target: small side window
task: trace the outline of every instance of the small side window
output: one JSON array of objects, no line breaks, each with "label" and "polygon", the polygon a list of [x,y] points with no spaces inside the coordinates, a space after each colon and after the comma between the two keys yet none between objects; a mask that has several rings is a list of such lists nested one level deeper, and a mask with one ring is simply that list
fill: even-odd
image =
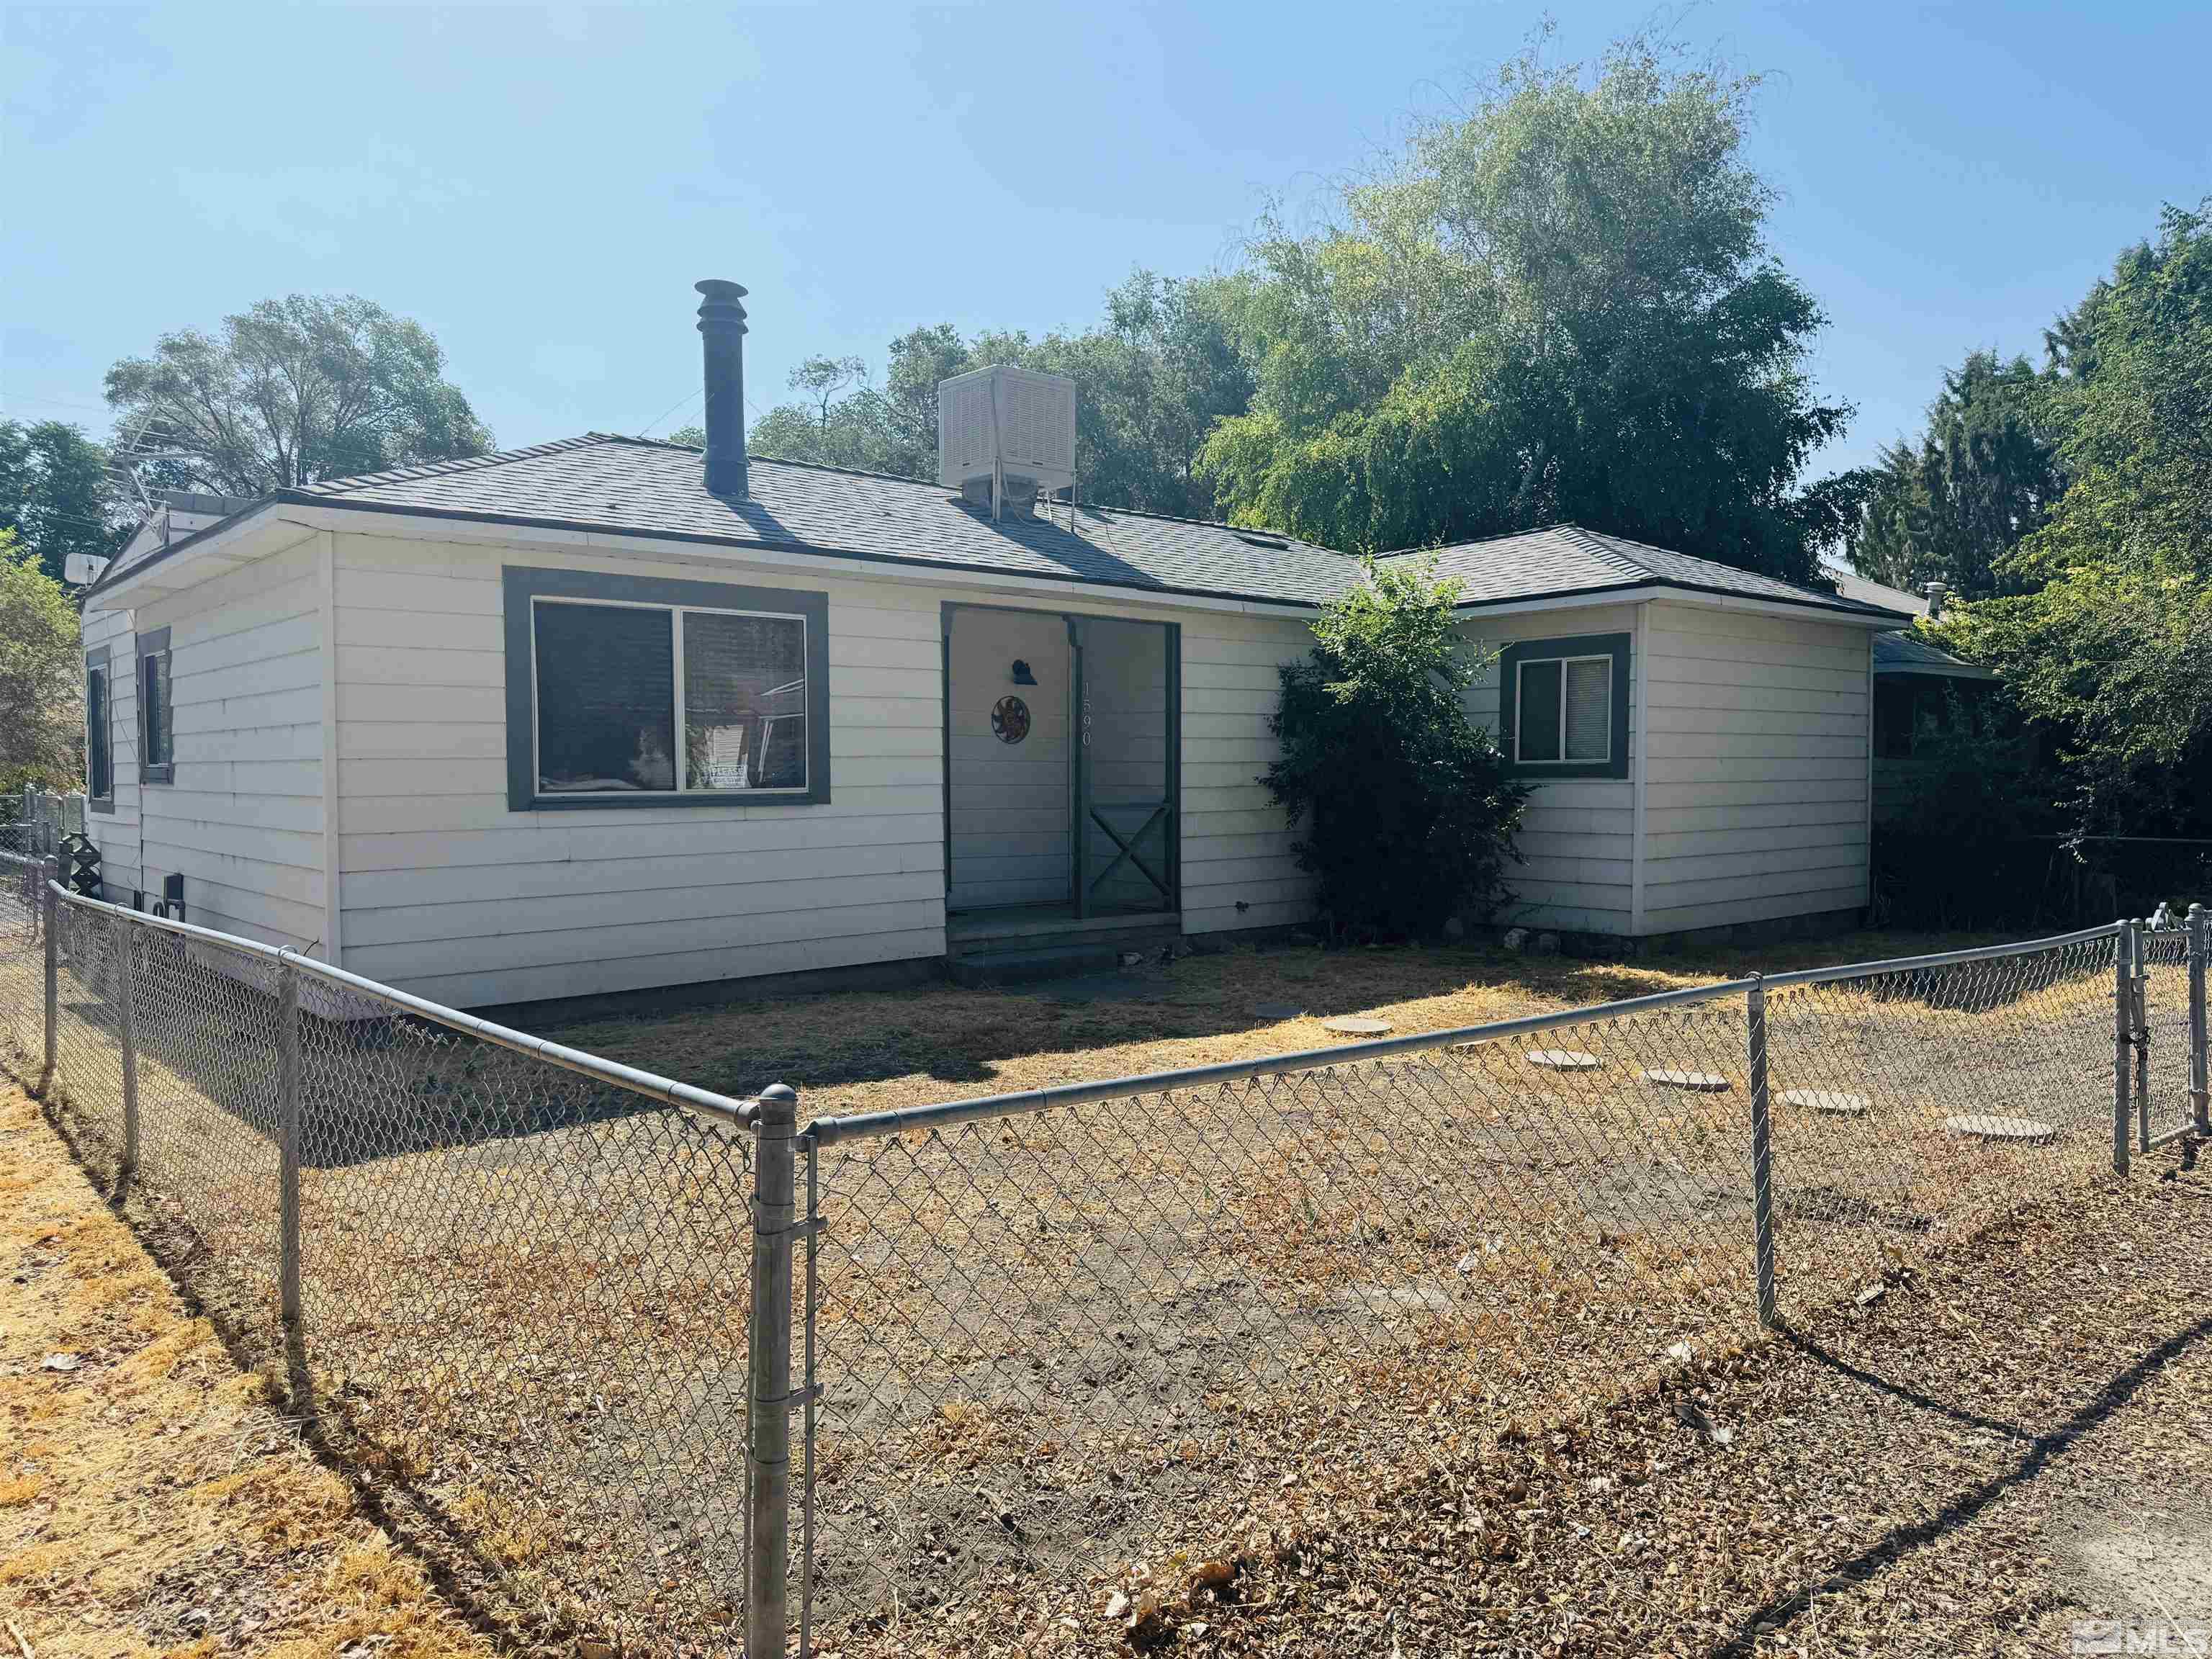
[{"label": "small side window", "polygon": [[167,784],[173,781],[173,714],[171,694],[170,632],[167,628],[138,636],[137,691],[140,747],[140,777],[142,783]]},{"label": "small side window", "polygon": [[88,804],[96,809],[112,809],[113,791],[112,711],[112,702],[106,649],[87,656],[85,690],[87,775],[86,787]]},{"label": "small side window", "polygon": [[1502,653],[1500,738],[1510,770],[1528,779],[1625,779],[1628,775],[1628,634],[1515,642]]}]

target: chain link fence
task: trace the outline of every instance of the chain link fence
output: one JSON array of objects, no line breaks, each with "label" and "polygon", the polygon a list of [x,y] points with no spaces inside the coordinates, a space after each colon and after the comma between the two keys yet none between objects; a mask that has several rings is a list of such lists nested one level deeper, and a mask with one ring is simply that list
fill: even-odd
[{"label": "chain link fence", "polygon": [[515,1033],[260,945],[66,895],[36,862],[0,854],[0,1050],[42,1093],[94,1177],[122,1191],[169,1264],[360,1468],[403,1485],[513,1603],[548,1627],[644,1650],[785,1651],[787,1632],[877,1631],[979,1584],[1084,1574],[1230,1536],[1255,1494],[1287,1486],[1371,1492],[1431,1461],[1616,1396],[1683,1361],[1853,1297],[2031,1198],[2076,1185],[2204,1115],[2204,915],[2174,931],[2124,923],[2027,945],[1742,980],[1467,1030],[904,1112],[805,1122],[789,1090],[738,1103]]},{"label": "chain link fence", "polygon": [[[124,1194],[160,1253],[225,1329],[367,1474],[400,1483],[518,1611],[544,1626],[649,1648],[668,1633],[734,1628],[744,1595],[750,1144],[745,1104],[563,1049],[263,946],[52,890],[40,905],[38,866],[12,858],[0,894],[0,981],[8,1000],[7,1045],[97,1182]],[[51,1063],[41,1028],[42,980],[53,985]]]},{"label": "chain link fence", "polygon": [[2205,943],[2144,953],[2153,1020],[2145,1049],[2128,925],[2016,947],[1741,981],[1556,1016],[1193,1073],[812,1124],[799,1133],[804,1290],[798,1301],[803,1633],[942,1602],[975,1581],[1055,1574],[1235,1535],[1255,1479],[1374,1491],[1436,1455],[1613,1396],[1689,1357],[1851,1297],[2025,1200],[2112,1170],[2137,1085],[2115,1091],[2116,1056],[2160,1055],[2152,1079],[2185,1074],[2192,1048],[2185,970]]}]

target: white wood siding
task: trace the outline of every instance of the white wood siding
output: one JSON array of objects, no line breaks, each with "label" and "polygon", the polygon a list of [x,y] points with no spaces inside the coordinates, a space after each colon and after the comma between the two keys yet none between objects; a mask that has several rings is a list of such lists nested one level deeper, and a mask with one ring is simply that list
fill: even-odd
[{"label": "white wood siding", "polygon": [[[666,562],[343,533],[336,539],[342,928],[347,968],[463,1006],[942,955],[945,899],[940,605],[1007,605],[1006,593],[902,581],[889,574],[803,574],[725,556]],[[830,805],[515,812],[507,808],[501,568],[511,563],[817,590],[829,595],[832,782]],[[1255,779],[1274,751],[1265,725],[1274,703],[1276,663],[1296,657],[1310,636],[1298,621],[1103,604],[1068,609],[1183,624],[1185,921],[1190,933],[1298,921],[1311,915],[1309,886],[1291,862],[1288,831]],[[1042,681],[1030,708],[1042,720],[1054,711],[1049,670],[1032,659]],[[1036,605],[1038,639],[1061,629],[1060,603]]]},{"label": "white wood siding", "polygon": [[1654,604],[1647,610],[1650,702],[1644,932],[1656,933],[1852,908],[1868,901],[1869,635],[1859,628],[1669,604]]},{"label": "white wood siding", "polygon": [[1313,915],[1312,881],[1297,869],[1291,849],[1294,834],[1258,779],[1280,750],[1267,726],[1279,702],[1280,665],[1301,659],[1312,648],[1311,629],[1301,620],[1222,613],[1189,613],[1173,619],[1182,623],[1182,872],[1183,932],[1192,933],[1296,924]]},{"label": "white wood siding", "polygon": [[[326,921],[323,866],[322,620],[317,547],[312,540],[137,609],[118,644],[127,690],[118,703],[117,824],[124,825],[126,789],[135,810],[139,866],[127,884],[108,873],[111,892],[135,885],[157,897],[165,875],[181,872],[191,922],[320,955]],[[136,635],[170,628],[174,782],[140,784],[135,664],[131,659]]]},{"label": "white wood siding", "polygon": [[[890,583],[801,576],[737,562],[641,563],[523,548],[341,534],[335,545],[342,929],[347,968],[448,1003],[477,1006],[934,956],[945,947],[939,593]],[[513,813],[507,806],[501,569],[507,563],[819,591],[829,594],[832,802]]]},{"label": "white wood siding", "polygon": [[1509,867],[1504,879],[1513,896],[1492,918],[1501,924],[1620,935],[1632,932],[1636,823],[1633,767],[1640,763],[1642,714],[1636,696],[1637,606],[1617,605],[1555,610],[1523,616],[1476,615],[1462,630],[1489,662],[1463,701],[1471,720],[1497,733],[1500,720],[1500,673],[1494,658],[1504,647],[1515,642],[1595,635],[1629,634],[1629,779],[1574,780],[1537,784],[1528,803],[1516,844],[1525,861]]},{"label": "white wood siding", "polygon": [[106,647],[111,700],[110,730],[114,812],[87,811],[88,832],[100,853],[104,897],[128,905],[134,890],[143,887],[139,833],[139,805],[137,714],[132,628],[127,613],[96,611],[83,617],[82,641],[87,653]]}]

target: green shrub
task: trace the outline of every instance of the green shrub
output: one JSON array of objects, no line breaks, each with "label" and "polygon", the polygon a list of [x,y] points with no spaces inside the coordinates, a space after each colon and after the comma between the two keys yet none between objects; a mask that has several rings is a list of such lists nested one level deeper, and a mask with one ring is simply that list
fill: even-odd
[{"label": "green shrub", "polygon": [[1359,940],[1430,936],[1462,912],[1489,910],[1503,895],[1502,877],[1528,789],[1507,777],[1504,757],[1490,732],[1469,723],[1461,697],[1478,671],[1453,624],[1457,584],[1434,581],[1432,570],[1388,569],[1369,562],[1365,584],[1328,607],[1314,626],[1316,647],[1310,660],[1282,668],[1279,707],[1271,723],[1283,750],[1262,781],[1301,832],[1292,848],[1299,866],[1316,878],[1322,917],[1334,938]]}]

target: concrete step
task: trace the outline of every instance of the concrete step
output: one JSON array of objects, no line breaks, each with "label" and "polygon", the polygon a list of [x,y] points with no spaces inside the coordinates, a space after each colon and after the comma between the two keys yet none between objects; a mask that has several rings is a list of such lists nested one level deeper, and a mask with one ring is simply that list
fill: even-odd
[{"label": "concrete step", "polygon": [[1012,950],[1042,949],[1060,945],[1112,945],[1121,950],[1154,951],[1180,937],[1180,920],[1174,915],[1139,915],[1089,918],[1079,922],[1066,919],[977,919],[954,917],[948,928],[947,955],[957,957]]},{"label": "concrete step", "polygon": [[1024,984],[1112,971],[1118,968],[1121,945],[1087,939],[1012,949],[973,951],[946,957],[946,971],[955,983],[969,987]]}]

